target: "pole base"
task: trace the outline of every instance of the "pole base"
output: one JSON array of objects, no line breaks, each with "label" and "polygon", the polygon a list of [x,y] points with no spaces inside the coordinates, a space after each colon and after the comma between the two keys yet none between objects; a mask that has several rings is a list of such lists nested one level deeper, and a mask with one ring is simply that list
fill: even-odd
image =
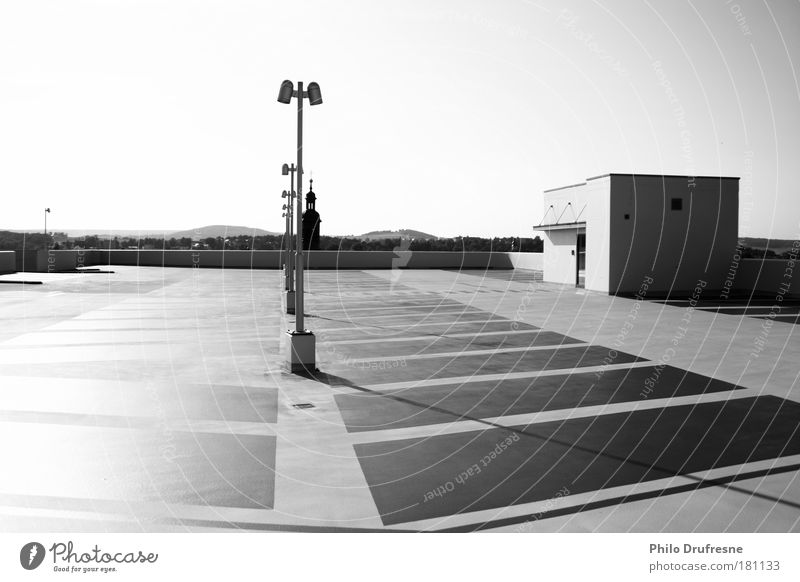
[{"label": "pole base", "polygon": [[289,338],[289,354],[287,365],[292,373],[304,372],[308,373],[312,373],[316,371],[315,360],[315,349],[316,339],[312,331],[286,331]]},{"label": "pole base", "polygon": [[286,314],[295,314],[295,291],[286,291]]}]

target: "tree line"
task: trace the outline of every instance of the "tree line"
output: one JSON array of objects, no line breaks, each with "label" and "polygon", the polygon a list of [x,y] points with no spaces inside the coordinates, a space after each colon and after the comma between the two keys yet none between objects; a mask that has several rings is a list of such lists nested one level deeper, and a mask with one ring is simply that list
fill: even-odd
[{"label": "tree line", "polygon": [[[80,237],[68,237],[66,233],[56,232],[46,237],[41,233],[21,233],[0,230],[0,250],[81,249],[230,250],[281,250],[287,247],[284,235],[213,237],[194,239],[187,237],[176,238],[150,237],[102,237],[95,235]],[[494,252],[543,252],[543,242],[541,238],[496,237],[490,238],[465,236],[461,237],[428,239],[424,238],[400,238],[362,239],[358,237],[336,237],[322,235],[320,239],[320,249],[331,251],[401,251]],[[775,251],[771,249],[757,248],[739,244],[741,258],[788,259],[791,249]]]},{"label": "tree line", "polygon": [[[233,250],[281,250],[286,248],[285,235],[210,237],[195,239],[188,237],[175,238],[147,237],[100,237],[96,235],[81,237],[68,237],[63,233],[55,233],[46,238],[42,233],[30,234],[0,231],[0,250],[30,250],[52,248],[57,250],[82,249]],[[356,237],[339,237],[322,235],[320,239],[320,250],[335,251],[433,251],[466,252],[486,251],[499,252],[542,252],[543,243],[540,237],[531,238],[503,237],[488,238],[467,236],[461,237],[429,239],[412,239],[388,238],[367,240]]]}]

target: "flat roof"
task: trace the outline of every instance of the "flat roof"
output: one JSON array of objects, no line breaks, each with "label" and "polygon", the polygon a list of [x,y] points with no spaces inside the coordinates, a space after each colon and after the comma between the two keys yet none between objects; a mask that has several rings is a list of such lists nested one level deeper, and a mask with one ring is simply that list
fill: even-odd
[{"label": "flat roof", "polygon": [[575,187],[582,186],[586,184],[586,182],[580,182],[582,183],[577,183],[569,185],[553,188],[544,190],[544,193],[552,192],[554,191],[566,189]]},{"label": "flat roof", "polygon": [[586,224],[585,220],[580,222],[560,223],[554,223],[537,225],[533,226],[533,230],[541,230],[545,231],[556,230],[563,230],[585,228]]},{"label": "flat roof", "polygon": [[739,177],[715,176],[681,175],[659,174],[633,173],[622,173],[613,172],[587,178],[587,181],[613,176],[649,177],[666,178],[682,178],[687,179],[691,178],[700,179],[722,179],[739,180]]}]

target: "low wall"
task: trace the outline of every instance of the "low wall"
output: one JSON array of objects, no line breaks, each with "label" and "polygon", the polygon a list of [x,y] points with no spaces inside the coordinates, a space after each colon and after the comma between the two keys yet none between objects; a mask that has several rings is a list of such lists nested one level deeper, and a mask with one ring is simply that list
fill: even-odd
[{"label": "low wall", "polygon": [[776,297],[780,296],[796,298],[800,297],[800,261],[781,259],[742,259],[732,274],[733,278],[732,293],[741,293],[753,290],[766,297]]},{"label": "low wall", "polygon": [[[281,251],[259,250],[255,251],[237,250],[218,251],[214,250],[180,250],[90,249],[92,250],[16,251],[16,270],[45,272],[52,271],[67,271],[82,267],[123,265],[136,266],[264,269],[282,269],[285,253]],[[542,269],[542,253],[393,251],[310,251],[305,253],[306,267],[312,269],[515,269]]]},{"label": "low wall", "polygon": [[26,250],[24,251],[14,251],[16,270],[21,272],[25,271],[30,272],[54,272],[74,270],[78,265],[80,256],[85,256],[93,251],[73,250]]},{"label": "low wall", "polygon": [[197,251],[185,250],[90,250],[88,259],[93,265],[119,265],[142,266],[216,268],[280,269],[283,262],[281,251],[246,251],[234,250],[226,251],[204,250]]},{"label": "low wall", "polygon": [[[0,273],[10,273],[16,271],[47,272],[67,271],[83,267],[104,265],[263,269],[281,269],[283,264],[284,251],[142,250],[52,250],[0,251]],[[383,251],[312,251],[305,253],[307,269],[516,269],[541,270],[543,266],[543,253]],[[800,261],[780,259],[743,259],[736,265],[732,265],[727,286],[730,294],[746,294],[753,290],[764,296],[800,297]]]},{"label": "low wall", "polygon": [[[370,251],[309,251],[304,254],[307,268],[314,269],[456,269],[513,269],[514,265],[509,253],[476,252]],[[196,251],[186,250],[86,250],[86,265],[121,265],[181,267],[278,269],[283,266],[284,252],[263,250],[252,251],[234,250],[225,251],[205,250]],[[540,261],[531,261],[530,265],[541,264],[541,254],[537,254]],[[517,252],[514,256],[526,254]],[[538,268],[534,266],[521,268]]]},{"label": "low wall", "polygon": [[16,271],[16,258],[15,251],[0,251],[0,274],[8,273],[12,273]]},{"label": "low wall", "polygon": [[306,253],[306,265],[312,269],[488,269],[513,269],[506,253],[472,252],[396,251],[311,251]]},{"label": "low wall", "polygon": [[34,250],[28,250],[24,251],[15,251],[15,267],[17,272],[26,272],[24,271],[35,272],[38,268],[38,251]]}]

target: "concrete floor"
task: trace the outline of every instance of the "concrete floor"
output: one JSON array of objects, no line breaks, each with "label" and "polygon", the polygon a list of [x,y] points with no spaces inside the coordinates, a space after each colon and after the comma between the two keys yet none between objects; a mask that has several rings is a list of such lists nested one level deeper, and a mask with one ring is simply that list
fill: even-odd
[{"label": "concrete floor", "polygon": [[248,530],[335,531],[367,530],[458,531],[800,531],[800,342],[795,321],[763,320],[759,309],[722,308],[710,292],[696,311],[679,302],[640,302],[542,283],[534,273],[519,271],[310,271],[307,281],[307,327],[316,333],[318,372],[307,378],[285,372],[286,333],[294,321],[282,309],[282,275],[275,271],[113,267],[113,273],[3,275],[0,280],[40,280],[42,285],[0,284],[0,531],[225,531]]}]

